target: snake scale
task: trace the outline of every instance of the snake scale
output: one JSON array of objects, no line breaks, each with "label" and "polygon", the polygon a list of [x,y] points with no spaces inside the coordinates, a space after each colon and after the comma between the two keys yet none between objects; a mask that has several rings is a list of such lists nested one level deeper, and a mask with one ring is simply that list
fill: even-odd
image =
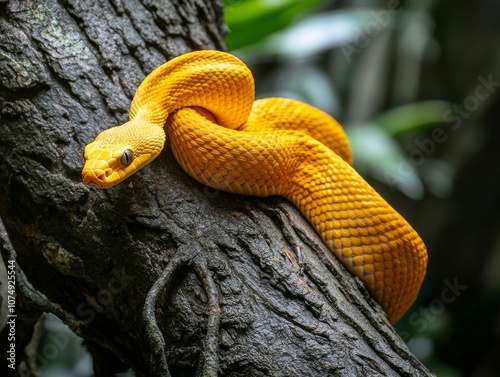
[{"label": "snake scale", "polygon": [[85,163],[82,173],[83,181],[90,186],[108,188],[122,181],[156,158],[164,146],[167,132],[171,148],[178,162],[189,175],[205,185],[233,193],[263,197],[273,195],[285,197],[299,208],[331,251],[354,275],[358,276],[386,312],[391,323],[397,322],[415,300],[425,275],[427,260],[426,248],[421,239],[404,218],[393,209],[352,167],[351,151],[346,135],[337,121],[319,109],[291,99],[269,98],[254,101],[254,81],[250,70],[237,58],[227,53],[206,50],[188,53],[173,59],[152,71],[139,86],[133,99],[128,122],[101,132],[84,150]]}]

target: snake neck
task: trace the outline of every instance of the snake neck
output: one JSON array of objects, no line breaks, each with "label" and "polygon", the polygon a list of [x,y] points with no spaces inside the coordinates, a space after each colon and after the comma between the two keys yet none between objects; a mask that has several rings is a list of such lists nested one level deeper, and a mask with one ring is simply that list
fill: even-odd
[{"label": "snake neck", "polygon": [[163,127],[169,114],[181,108],[195,106],[205,108],[215,116],[217,123],[227,128],[235,129],[245,122],[250,112],[254,98],[254,81],[251,73],[244,63],[232,55],[216,51],[204,51],[185,54],[171,60],[152,71],[144,80],[138,88],[131,105],[130,120],[139,117],[150,123]]},{"label": "snake neck", "polygon": [[283,184],[286,180],[286,176],[292,174],[298,164],[297,160],[288,158],[301,149],[297,144],[296,140],[308,137],[295,131],[277,131],[245,132],[228,129],[214,123],[215,119],[211,113],[201,108],[184,108],[172,114],[166,121],[166,130],[169,137],[171,148],[177,160],[187,173],[200,182],[214,188],[233,193],[263,197],[273,195],[283,195],[285,191]]}]

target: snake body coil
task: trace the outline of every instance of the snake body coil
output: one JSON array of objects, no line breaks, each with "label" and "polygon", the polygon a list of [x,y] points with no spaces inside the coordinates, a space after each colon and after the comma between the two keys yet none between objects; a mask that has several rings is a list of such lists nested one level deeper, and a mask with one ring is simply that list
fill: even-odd
[{"label": "snake body coil", "polygon": [[140,85],[132,102],[129,122],[104,131],[85,149],[85,164],[82,174],[85,183],[95,187],[112,187],[157,157],[165,143],[165,127],[175,157],[187,173],[202,183],[218,189],[234,193],[258,196],[280,195],[295,203],[329,248],[351,272],[360,278],[394,324],[403,315],[415,300],[424,277],[427,263],[426,248],[416,232],[351,166],[351,154],[349,144],[341,126],[330,116],[311,106],[289,99],[271,98],[254,101],[254,82],[250,71],[240,60],[230,54],[214,51],[199,51],[180,56],[154,70]]}]

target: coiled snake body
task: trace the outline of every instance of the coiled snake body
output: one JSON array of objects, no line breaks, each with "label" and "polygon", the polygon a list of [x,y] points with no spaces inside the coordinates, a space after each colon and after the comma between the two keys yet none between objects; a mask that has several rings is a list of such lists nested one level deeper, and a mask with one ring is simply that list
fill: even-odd
[{"label": "coiled snake body", "polygon": [[177,57],[151,72],[140,85],[132,102],[129,122],[104,131],[85,148],[85,164],[82,174],[85,184],[106,188],[119,183],[158,156],[165,143],[165,127],[175,157],[187,173],[202,183],[218,189],[234,193],[258,196],[280,195],[295,203],[329,248],[351,272],[361,279],[386,312],[392,324],[398,321],[415,300],[424,277],[427,263],[426,248],[416,232],[351,166],[350,147],[342,128],[333,118],[317,109],[291,99],[271,98],[254,101],[254,82],[250,71],[240,60],[229,54],[216,51],[198,51]]}]

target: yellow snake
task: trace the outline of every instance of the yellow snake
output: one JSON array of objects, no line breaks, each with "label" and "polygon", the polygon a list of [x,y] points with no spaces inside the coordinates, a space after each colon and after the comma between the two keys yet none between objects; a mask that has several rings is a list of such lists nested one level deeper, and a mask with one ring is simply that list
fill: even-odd
[{"label": "yellow snake", "polygon": [[283,196],[298,207],[330,249],[354,275],[358,276],[386,312],[392,324],[397,322],[415,300],[426,272],[427,254],[425,246],[416,232],[351,166],[350,146],[342,128],[332,117],[313,107],[290,99],[270,98],[254,101],[254,81],[251,73],[244,63],[232,55],[216,51],[198,51],[179,56],[152,71],[139,86],[132,102],[129,121],[122,125],[103,131],[85,149],[85,163],[82,173],[83,181],[90,186],[108,188],[122,181],[158,156],[164,145],[167,132],[173,153],[186,172],[201,183],[228,192],[262,197],[272,195]]}]

